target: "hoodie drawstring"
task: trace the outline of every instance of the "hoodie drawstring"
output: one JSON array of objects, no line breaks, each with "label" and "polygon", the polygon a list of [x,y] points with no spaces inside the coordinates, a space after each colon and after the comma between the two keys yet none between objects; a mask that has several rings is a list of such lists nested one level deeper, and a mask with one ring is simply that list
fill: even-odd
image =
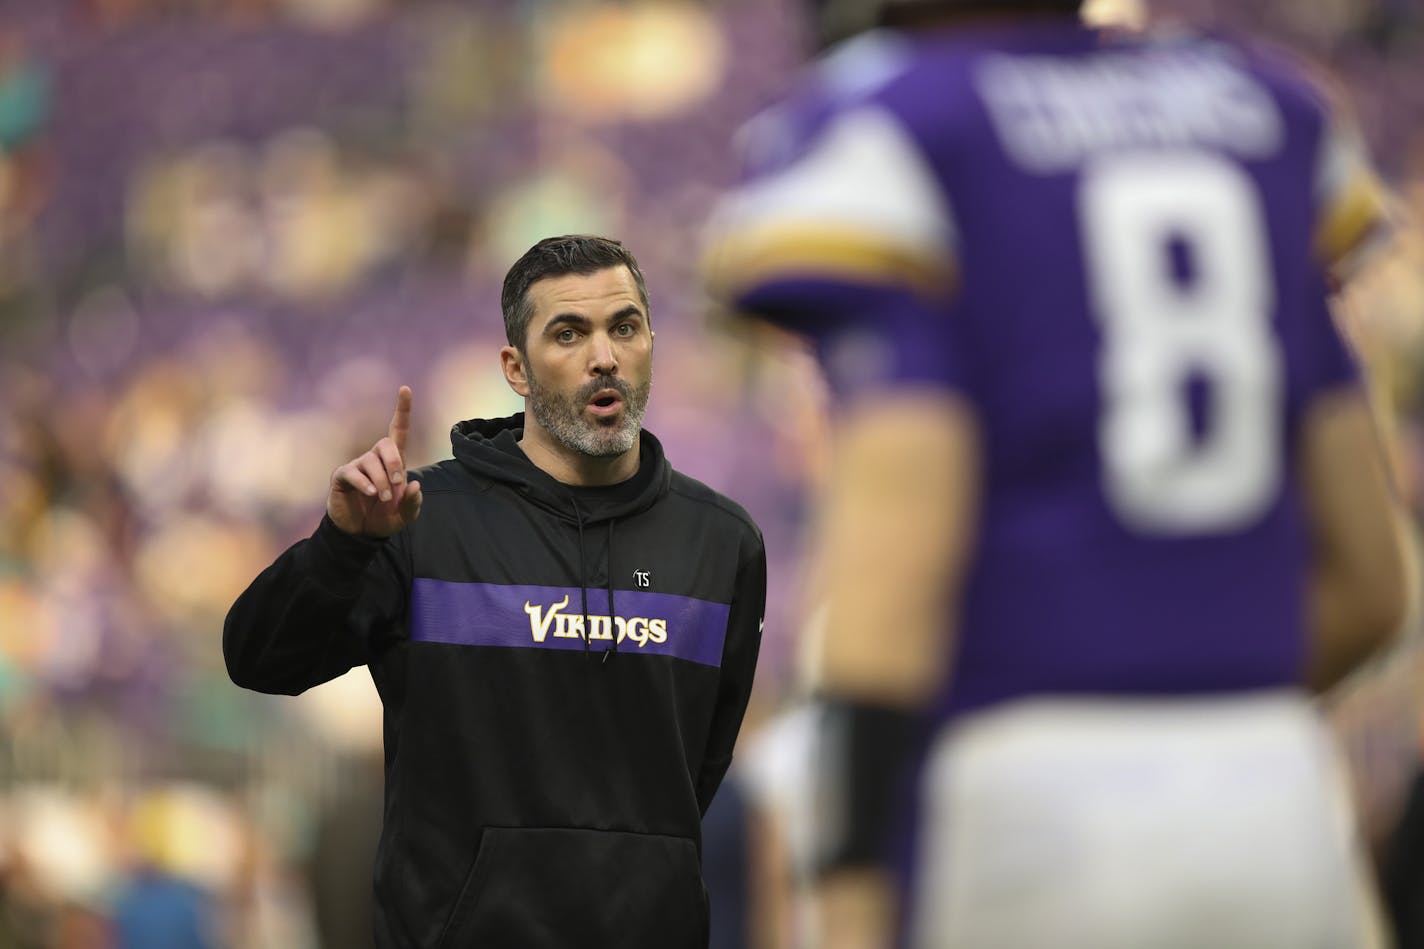
[{"label": "hoodie drawstring", "polygon": [[586,557],[584,541],[584,521],[576,499],[571,497],[571,501],[575,515],[578,532],[578,543],[579,559],[578,574],[580,586],[583,623],[582,631],[583,635],[583,651],[587,660],[590,648],[591,621],[589,615],[586,581]]},{"label": "hoodie drawstring", "polygon": [[618,651],[619,636],[617,631],[616,614],[614,603],[614,591],[612,578],[614,557],[613,552],[614,528],[614,522],[611,518],[608,523],[608,540],[606,562],[608,566],[606,572],[608,603],[608,612],[610,619],[610,631],[612,638],[612,649],[604,651],[603,661],[606,662],[610,652],[614,653]]},{"label": "hoodie drawstring", "polygon": [[[578,569],[583,620],[583,636],[585,657],[589,656],[592,630],[592,625],[588,607],[586,553],[584,539],[584,520],[576,499],[571,497],[578,533],[579,565]],[[610,520],[607,556],[608,569],[606,570],[608,603],[609,631],[612,641],[611,648],[602,650],[603,656],[601,662],[607,662],[610,652],[617,652],[618,635],[616,627],[612,573],[614,521]]]}]

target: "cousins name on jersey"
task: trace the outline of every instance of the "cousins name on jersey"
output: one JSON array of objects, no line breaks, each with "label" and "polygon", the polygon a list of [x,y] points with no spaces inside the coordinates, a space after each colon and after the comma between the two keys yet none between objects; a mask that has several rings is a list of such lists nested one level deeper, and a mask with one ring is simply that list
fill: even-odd
[{"label": "cousins name on jersey", "polygon": [[1070,170],[1095,153],[1127,147],[1157,148],[1198,143],[1256,159],[1277,153],[1284,139],[1284,121],[1268,90],[1230,59],[1230,50],[1196,47],[1144,56],[1140,53],[1098,56],[1078,61],[1057,57],[994,56],[987,58],[978,75],[978,84],[1005,149],[1022,168],[1044,174]]}]

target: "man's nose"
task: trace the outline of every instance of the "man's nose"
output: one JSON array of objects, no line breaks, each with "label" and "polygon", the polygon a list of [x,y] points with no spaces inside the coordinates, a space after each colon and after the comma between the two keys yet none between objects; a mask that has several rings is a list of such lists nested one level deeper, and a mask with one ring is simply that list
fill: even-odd
[{"label": "man's nose", "polygon": [[617,358],[612,341],[606,334],[596,333],[591,337],[590,362],[590,370],[595,373],[602,374],[612,374],[618,370]]}]

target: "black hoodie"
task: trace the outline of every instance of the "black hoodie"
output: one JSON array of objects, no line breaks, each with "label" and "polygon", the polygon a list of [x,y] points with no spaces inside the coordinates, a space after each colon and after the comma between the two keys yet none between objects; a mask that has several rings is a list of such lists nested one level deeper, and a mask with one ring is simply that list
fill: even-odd
[{"label": "black hoodie", "polygon": [[351,537],[325,518],[312,537],[285,551],[237,600],[224,623],[224,655],[233,682],[265,692],[295,694],[366,663],[384,702],[386,772],[385,819],[375,874],[377,944],[383,947],[489,947],[495,949],[677,949],[707,945],[708,910],[700,869],[700,819],[725,773],[752,685],[765,597],[765,554],[759,531],[741,507],[670,467],[656,438],[642,432],[640,471],[626,483],[604,488],[575,488],[558,482],[532,464],[517,447],[523,416],[461,423],[451,432],[455,458],[410,473],[421,482],[425,501],[418,521],[385,542]]}]

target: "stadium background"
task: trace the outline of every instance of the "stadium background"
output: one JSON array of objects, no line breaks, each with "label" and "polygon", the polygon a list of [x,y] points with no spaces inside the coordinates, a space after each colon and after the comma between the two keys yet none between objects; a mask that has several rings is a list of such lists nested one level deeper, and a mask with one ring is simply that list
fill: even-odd
[{"label": "stadium background", "polygon": [[[0,5],[0,946],[105,946],[112,920],[143,909],[154,876],[197,884],[189,895],[216,912],[225,947],[318,947],[321,904],[361,885],[363,833],[379,790],[379,709],[364,670],[296,700],[252,695],[227,683],[218,646],[225,607],[259,569],[316,523],[330,470],[383,433],[397,384],[415,388],[414,465],[444,457],[453,420],[518,410],[498,371],[498,284],[507,265],[538,237],[575,230],[622,237],[645,265],[659,337],[656,384],[647,422],[680,468],[742,501],[766,531],[772,580],[762,666],[747,741],[794,696],[805,502],[825,463],[815,378],[805,360],[752,358],[737,340],[709,333],[695,278],[701,221],[734,169],[729,144],[738,125],[788,85],[805,42],[799,0],[540,1],[536,0],[5,0]],[[1399,201],[1400,239],[1347,300],[1348,330],[1376,371],[1405,499],[1424,513],[1424,235],[1424,4],[1411,0],[1154,0],[1149,11],[1126,1],[1098,5],[1111,16],[1178,16],[1275,40],[1309,55],[1345,89]],[[1383,845],[1420,758],[1421,657],[1409,641],[1332,701],[1372,840]]]}]

